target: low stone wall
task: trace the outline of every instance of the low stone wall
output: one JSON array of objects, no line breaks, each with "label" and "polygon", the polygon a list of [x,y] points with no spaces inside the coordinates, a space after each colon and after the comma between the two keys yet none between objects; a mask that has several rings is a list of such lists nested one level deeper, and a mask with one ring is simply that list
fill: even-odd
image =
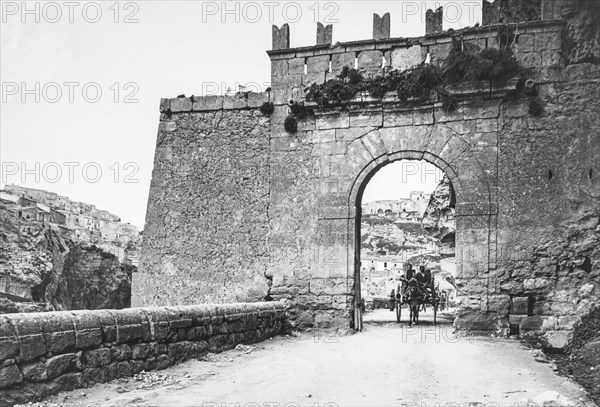
[{"label": "low stone wall", "polygon": [[7,314],[0,317],[0,406],[39,400],[52,394],[118,378],[130,376],[144,370],[162,369],[185,360],[199,357],[209,352],[218,352],[235,347],[238,343],[254,343],[281,333],[285,328],[285,306],[281,302],[253,303],[155,308],[137,308],[122,310],[76,311],[21,314]]}]

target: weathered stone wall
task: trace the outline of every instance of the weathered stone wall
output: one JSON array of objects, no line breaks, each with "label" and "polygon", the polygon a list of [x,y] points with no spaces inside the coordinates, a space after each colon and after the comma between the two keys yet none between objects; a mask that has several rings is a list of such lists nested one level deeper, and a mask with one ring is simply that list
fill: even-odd
[{"label": "weathered stone wall", "polygon": [[164,99],[161,104],[161,115],[139,272],[134,275],[132,306],[144,306],[259,301],[267,295],[269,282],[265,275],[267,268],[267,247],[269,183],[269,118],[260,113],[258,107],[268,99],[268,94],[252,94],[246,96],[199,98],[193,102],[191,98]]},{"label": "weathered stone wall", "polygon": [[531,117],[510,104],[503,107],[505,115],[498,133],[499,151],[499,203],[496,293],[501,295],[488,298],[488,309],[498,309],[501,314],[510,313],[510,322],[524,331],[543,330],[545,339],[551,347],[563,347],[571,337],[570,328],[600,302],[600,103],[600,69],[599,65],[582,64],[569,66],[554,73],[547,83],[540,84],[538,92],[544,104],[545,113],[540,117]]},{"label": "weathered stone wall", "polygon": [[[457,282],[462,299],[456,324],[461,328],[508,333],[510,326],[523,332],[533,329],[544,336],[550,346],[561,347],[563,331],[600,298],[598,244],[599,197],[597,160],[600,133],[596,96],[600,75],[597,65],[564,66],[562,50],[566,22],[554,20],[465,29],[459,33],[438,33],[419,38],[372,40],[290,49],[288,28],[269,54],[272,61],[272,100],[275,109],[264,129],[268,142],[263,152],[268,172],[262,204],[267,221],[248,239],[263,242],[267,250],[259,262],[269,276],[272,298],[286,300],[291,322],[301,327],[338,328],[360,328],[359,293],[360,202],[366,184],[380,167],[399,159],[427,160],[443,170],[452,183],[456,196],[456,232]],[[400,103],[393,94],[378,100],[362,94],[352,101],[315,109],[315,114],[299,121],[295,134],[284,131],[284,121],[290,112],[289,100],[303,100],[305,86],[335,77],[345,65],[357,66],[367,76],[421,63],[428,56],[433,64],[444,64],[453,38],[484,48],[510,46],[536,86],[543,111],[538,118],[529,112],[529,98],[510,96],[516,83],[494,88],[489,82],[464,84],[449,90],[458,100],[458,108],[449,114],[435,94],[414,103]],[[185,186],[188,195],[206,188],[216,194],[209,199],[227,200],[232,192],[214,187],[223,164],[218,162],[205,176],[194,175],[190,167],[183,177],[164,182],[177,160],[188,157],[187,150],[168,150],[169,146],[194,137],[194,146],[213,148],[186,125],[186,117],[197,115],[210,127],[209,113],[201,112],[211,99],[202,99],[201,105],[171,114],[169,143],[157,145],[157,163],[149,204],[148,227],[158,227],[146,247],[158,249],[163,244],[170,248],[173,261],[191,256],[187,251],[200,245],[204,220],[183,211],[195,201],[169,190],[171,183]],[[177,268],[163,267],[157,262],[149,264],[148,273],[158,275],[168,270],[194,287],[191,276],[199,267],[182,261]],[[180,229],[175,229],[161,220],[154,226],[156,216],[170,206],[159,202],[181,205]],[[160,301],[194,301],[193,289],[162,279],[159,283],[182,291],[180,298],[161,296]],[[231,118],[248,111],[245,105],[236,112],[216,112]],[[502,257],[511,252],[525,253],[522,258]],[[165,151],[175,151],[169,161],[161,161]],[[219,289],[209,280],[207,290]],[[231,235],[234,242],[242,235]]]},{"label": "weathered stone wall", "polygon": [[[495,1],[491,3],[486,0],[482,1],[482,25],[490,25],[502,23],[511,23],[518,22],[535,21],[543,19],[551,19],[553,16],[554,0],[509,0]],[[541,10],[545,8],[545,13]]]},{"label": "weathered stone wall", "polygon": [[118,378],[131,376],[143,370],[163,369],[174,364],[212,352],[218,352],[235,347],[238,343],[253,343],[281,333],[285,326],[285,308],[280,302],[192,306],[188,307],[144,308],[121,310],[58,312],[23,314],[8,314],[0,317],[0,404],[5,405],[35,401],[52,394]]},{"label": "weathered stone wall", "polygon": [[582,63],[587,62],[599,64],[600,60],[600,2],[596,1],[582,0],[553,0],[554,4],[554,12],[557,17],[566,19],[567,23],[567,27],[563,44],[563,55],[568,63]]}]

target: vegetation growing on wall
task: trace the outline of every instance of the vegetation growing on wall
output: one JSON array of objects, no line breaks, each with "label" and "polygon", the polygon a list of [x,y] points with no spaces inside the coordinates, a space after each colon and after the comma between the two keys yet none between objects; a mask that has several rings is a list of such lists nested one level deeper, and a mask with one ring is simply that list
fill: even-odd
[{"label": "vegetation growing on wall", "polygon": [[452,48],[446,61],[444,67],[445,83],[450,84],[454,84],[466,81],[485,80],[489,81],[496,86],[502,86],[506,84],[508,80],[520,74],[521,70],[510,48],[490,48],[482,50],[470,44],[462,44],[458,41],[454,39]]},{"label": "vegetation growing on wall", "polygon": [[274,104],[271,102],[264,102],[259,108],[261,113],[265,116],[271,116],[271,115],[274,111]]},{"label": "vegetation growing on wall", "polygon": [[297,127],[298,123],[296,118],[292,115],[288,115],[285,120],[284,123],[284,127],[287,132],[293,134],[297,132]]},{"label": "vegetation growing on wall", "polygon": [[302,120],[308,116],[314,116],[314,110],[305,106],[304,102],[296,102],[291,100],[289,105],[290,107],[290,114],[286,118],[284,122],[284,127],[286,131],[292,134],[297,132],[298,120]]},{"label": "vegetation growing on wall", "polygon": [[[391,70],[382,75],[366,78],[361,71],[345,66],[337,77],[322,84],[313,84],[305,89],[306,101],[315,102],[321,109],[333,104],[349,101],[360,95],[366,94],[380,100],[391,91],[402,102],[429,100],[432,90],[436,92],[444,112],[452,112],[458,107],[459,99],[451,93],[447,87],[465,82],[488,81],[492,86],[499,87],[505,86],[511,78],[520,78],[514,90],[508,93],[507,97],[516,97],[523,93],[527,96],[530,115],[538,116],[543,113],[543,105],[540,98],[527,87],[525,79],[525,73],[516,60],[510,46],[515,39],[514,33],[507,28],[499,33],[500,48],[481,49],[475,45],[454,39],[448,56],[442,66],[424,63],[405,70]],[[293,134],[297,131],[298,121],[314,114],[313,108],[308,108],[301,102],[290,101],[290,115],[285,119],[284,126],[286,131]],[[263,114],[268,115],[272,113],[273,106],[265,104],[260,108]]]},{"label": "vegetation growing on wall", "polygon": [[313,112],[312,108],[308,108],[301,102],[296,102],[292,100],[291,102],[290,100],[290,108],[291,114],[295,117],[300,120],[304,119],[305,117],[314,115],[314,110]]},{"label": "vegetation growing on wall", "polygon": [[362,93],[366,93],[375,98],[382,98],[389,92],[395,92],[399,101],[419,100],[428,98],[431,91],[437,91],[445,111],[455,110],[458,100],[448,91],[447,86],[469,81],[488,81],[495,86],[504,86],[508,80],[517,76],[523,76],[523,72],[509,47],[484,49],[459,41],[455,39],[448,57],[442,67],[425,63],[403,71],[395,70],[390,71],[383,75],[365,78],[360,71],[346,66],[337,78],[329,80],[323,84],[313,84],[305,90],[307,99],[315,102],[322,108],[326,107],[332,103],[338,103],[350,100]]},{"label": "vegetation growing on wall", "polygon": [[372,97],[381,98],[388,92],[395,91],[399,100],[406,101],[410,98],[419,98],[424,95],[428,95],[428,91],[435,89],[443,83],[443,71],[435,65],[423,64],[405,71],[392,70],[385,75],[381,75],[371,78],[365,78],[358,70],[345,66],[338,77],[330,80],[321,85],[313,84],[305,90],[307,99],[315,102],[321,107],[326,107],[331,103],[337,103],[353,99],[360,93],[366,92]]}]

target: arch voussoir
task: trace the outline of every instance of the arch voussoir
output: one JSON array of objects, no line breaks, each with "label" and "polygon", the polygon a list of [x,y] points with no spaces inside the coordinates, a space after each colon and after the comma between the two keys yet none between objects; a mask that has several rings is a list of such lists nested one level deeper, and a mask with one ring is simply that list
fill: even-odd
[{"label": "arch voussoir", "polygon": [[449,138],[442,149],[438,154],[433,154],[439,156],[443,160],[451,166],[454,160],[455,160],[471,147],[467,142],[458,137],[454,136]]},{"label": "arch voussoir", "polygon": [[368,133],[361,137],[360,140],[364,145],[370,153],[373,158],[375,159],[383,155],[387,155],[388,151],[383,141],[379,130],[375,130]]},{"label": "arch voussoir", "polygon": [[428,143],[425,149],[427,153],[431,154],[432,156],[439,157],[444,148],[452,138],[458,137],[458,135],[449,128],[445,126],[441,125],[434,125],[431,131],[431,135],[428,141]]},{"label": "arch voussoir", "polygon": [[431,130],[430,126],[404,126],[400,127],[393,127],[380,129],[379,132],[382,141],[385,146],[388,155],[401,151],[425,151],[429,140]]}]

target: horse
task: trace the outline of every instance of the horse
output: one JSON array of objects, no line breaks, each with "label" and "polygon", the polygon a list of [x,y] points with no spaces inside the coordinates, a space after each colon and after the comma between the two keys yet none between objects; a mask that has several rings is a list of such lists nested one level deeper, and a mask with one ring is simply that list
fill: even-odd
[{"label": "horse", "polygon": [[409,284],[406,291],[406,298],[405,302],[409,305],[410,314],[409,319],[409,326],[411,326],[413,322],[418,325],[419,308],[422,303],[423,295],[421,291],[416,284]]}]

